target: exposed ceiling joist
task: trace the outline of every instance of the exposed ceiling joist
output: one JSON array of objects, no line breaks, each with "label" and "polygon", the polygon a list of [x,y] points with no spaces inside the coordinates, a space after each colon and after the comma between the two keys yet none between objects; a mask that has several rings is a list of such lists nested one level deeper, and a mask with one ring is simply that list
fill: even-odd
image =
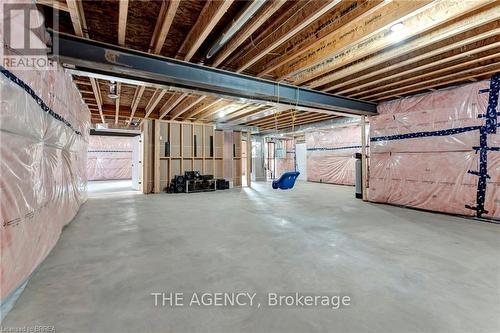
[{"label": "exposed ceiling joist", "polygon": [[[254,64],[263,58],[267,54],[316,20],[330,10],[340,2],[340,0],[324,0],[322,1],[313,1],[308,3],[295,12],[287,12],[286,15],[291,15],[287,21],[277,29],[273,31],[268,35],[248,53],[244,57],[238,61],[237,72],[241,72]],[[300,1],[298,5],[304,5]]]},{"label": "exposed ceiling joist", "polygon": [[[315,88],[322,86],[334,81],[343,81],[338,85],[328,87],[327,91],[331,91],[345,85],[342,83],[350,81],[341,79],[355,74],[365,69],[379,65],[386,64],[392,60],[409,54],[418,50],[461,34],[469,30],[475,29],[481,26],[499,19],[500,5],[499,4],[480,12],[474,14],[464,21],[460,21],[450,24],[426,34],[421,37],[398,46],[398,48],[389,52],[384,52],[352,65],[310,82],[308,86]],[[455,47],[461,47],[476,40],[487,37],[489,31],[479,36],[473,36],[468,39],[458,38],[456,42],[436,49],[430,52],[426,52],[416,57],[409,58],[407,61],[417,60],[450,50]],[[384,68],[388,70],[399,66],[399,62],[395,64]],[[370,76],[366,75],[362,78],[367,78],[373,75],[370,72]],[[376,72],[374,75],[380,72]]]},{"label": "exposed ceiling joist", "polygon": [[161,9],[158,17],[156,23],[155,28],[150,46],[150,52],[155,54],[159,54],[162,49],[176,14],[180,1],[176,0],[169,1],[163,0]]},{"label": "exposed ceiling joist", "polygon": [[165,94],[167,93],[167,89],[156,89],[148,103],[145,109],[146,111],[146,118],[152,113]]},{"label": "exposed ceiling joist", "polygon": [[171,120],[175,120],[175,119],[183,114],[196,105],[204,100],[206,96],[189,96],[191,97],[187,97],[184,101],[179,104],[173,112],[171,112],[170,117]]},{"label": "exposed ceiling joist", "polygon": [[210,107],[201,112],[196,115],[195,120],[200,121],[198,120],[205,119],[215,113],[220,109],[233,103],[233,102],[226,99],[220,99]]},{"label": "exposed ceiling joist", "polygon": [[120,46],[124,46],[125,44],[126,29],[127,25],[127,20],[128,8],[129,0],[120,0],[119,3],[119,8],[118,29],[118,43]]},{"label": "exposed ceiling joist", "polygon": [[[430,76],[439,75],[446,72],[458,69],[484,61],[497,58],[500,55],[498,51],[500,46],[500,42],[481,48],[475,49],[471,51],[459,54],[459,57],[452,57],[456,59],[462,58],[469,59],[472,57],[473,59],[453,65],[447,63],[455,59],[445,58],[440,62],[433,62],[425,66],[420,66],[407,70],[401,72],[400,74],[387,76],[387,79],[374,80],[371,85],[375,86],[370,89],[365,89],[360,92],[349,95],[354,97],[359,96],[369,95],[375,91],[380,90],[387,90],[391,87],[396,86],[401,86],[405,83]],[[496,52],[475,58],[474,55],[482,51],[496,47]],[[431,69],[420,74],[415,72],[422,71],[423,67],[427,68],[436,66],[440,64],[447,64],[444,68],[433,70]],[[391,83],[381,84],[382,82],[400,77],[405,75],[409,75],[412,74],[411,77],[404,79],[399,79]]]},{"label": "exposed ceiling joist", "polygon": [[146,88],[145,86],[139,86],[135,91],[131,106],[131,113],[130,118],[128,122],[128,126],[131,123],[134,117],[136,111],[141,99],[144,92]]},{"label": "exposed ceiling joist", "polygon": [[188,96],[188,93],[174,93],[165,103],[161,108],[159,113],[160,113],[159,119],[162,119],[173,109],[187,96]]},{"label": "exposed ceiling joist", "polygon": [[[416,83],[402,87],[400,87],[369,96],[367,98],[378,100],[385,99],[395,96],[399,96],[431,88],[442,85],[451,83],[478,76],[482,76],[500,71],[500,64],[496,62],[491,64],[480,66],[475,66],[474,68],[452,73],[427,80],[422,80]],[[418,87],[419,88],[411,89],[414,87]]]},{"label": "exposed ceiling joist", "polygon": [[190,61],[196,52],[216,25],[232,4],[234,0],[227,0],[223,1],[217,0],[208,0],[196,22],[185,39],[178,52],[178,58],[184,59],[186,61]]},{"label": "exposed ceiling joist", "polygon": [[213,63],[212,66],[217,67],[240,46],[244,42],[266,21],[283,5],[285,4],[285,0],[268,0],[264,6],[255,17],[242,28],[229,42],[225,44],[222,48],[217,54]]},{"label": "exposed ceiling joist", "polygon": [[326,38],[337,30],[355,20],[359,20],[371,14],[371,12],[385,5],[387,1],[381,0],[373,0],[371,1],[355,1],[351,3],[340,3],[337,10],[332,12],[330,16],[320,18],[306,29],[295,36],[285,43],[283,47],[279,47],[276,51],[279,55],[264,63],[257,76],[262,77],[267,75],[276,69],[284,65],[293,59],[305,53],[319,40]]},{"label": "exposed ceiling joist", "polygon": [[241,115],[248,114],[246,113],[252,112],[260,108],[265,107],[265,105],[257,104],[256,105],[252,104],[250,105],[249,105],[245,108],[241,110],[235,110],[235,111],[228,114],[223,117],[218,119],[218,121],[222,122],[229,121],[236,118]]},{"label": "exposed ceiling joist", "polygon": [[[446,1],[438,1],[432,2],[427,1],[405,1],[391,2],[386,6],[367,23],[359,22],[355,33],[339,42],[334,43],[331,39],[324,41],[308,54],[288,64],[287,68],[282,68],[276,72],[279,77],[289,77],[296,84],[302,84],[350,62],[357,60],[436,27],[462,15],[488,4],[490,0],[478,1],[456,1],[451,4]],[[395,23],[402,23],[404,31],[395,32],[390,29]],[[346,32],[341,29],[338,34]],[[340,38],[340,35],[334,37]]]},{"label": "exposed ceiling joist", "polygon": [[184,114],[183,117],[185,119],[189,119],[202,113],[215,105],[220,102],[224,100],[220,98],[207,97],[207,99],[211,101],[207,104],[202,105],[204,106],[199,105]]}]

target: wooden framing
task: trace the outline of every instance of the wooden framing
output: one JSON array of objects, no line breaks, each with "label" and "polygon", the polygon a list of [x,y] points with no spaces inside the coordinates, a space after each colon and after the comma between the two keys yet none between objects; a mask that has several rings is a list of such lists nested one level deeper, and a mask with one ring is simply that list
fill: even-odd
[{"label": "wooden framing", "polygon": [[[262,42],[257,45],[246,54],[244,58],[239,61],[237,67],[237,72],[241,72],[257,62],[278,46],[282,44],[330,10],[340,2],[340,0],[326,0],[322,1],[314,1],[307,4],[302,7],[298,11],[287,13],[292,15],[285,24],[282,25],[277,29],[271,32],[264,38]],[[303,5],[303,3],[299,3],[299,5]]]},{"label": "wooden framing", "polygon": [[[380,101],[484,78],[498,68],[493,64],[499,60],[500,46],[500,2],[492,0],[463,1],[449,0],[359,0],[343,1],[335,0],[296,2],[281,0],[270,0],[214,55],[213,66],[277,80],[291,81],[315,89],[356,98]],[[109,8],[101,11],[97,2],[36,0],[37,4],[51,7],[69,13],[60,16],[61,26],[66,29],[71,24],[76,36],[95,38],[105,42],[188,61],[210,63],[205,55],[219,36],[215,35],[224,30],[245,5],[233,0],[212,0],[196,3],[166,0],[154,3],[125,0],[105,5]],[[129,127],[133,119],[157,119],[214,122],[225,122],[226,126],[248,124],[270,129],[274,122],[264,118],[276,108],[222,97],[156,90],[143,85],[118,84],[119,99],[110,100],[104,87],[106,81],[75,75],[74,80],[92,114],[92,122],[124,122]],[[313,113],[297,113],[295,124],[329,118]],[[393,24],[400,22],[404,25],[405,33],[397,38],[390,29]],[[230,108],[231,112],[218,118],[218,110],[231,104],[240,105],[239,109]],[[291,125],[290,115],[279,115],[280,127]],[[149,17],[158,15],[156,20],[148,21],[138,13],[149,10]],[[182,27],[181,22],[189,22],[189,28]]]},{"label": "wooden framing", "polygon": [[285,4],[285,0],[271,0],[266,2],[265,8],[261,9],[259,15],[254,19],[249,22],[227,43],[226,43],[218,53],[212,65],[212,66],[217,67],[232,53],[244,42],[268,19],[283,5]]},{"label": "wooden framing", "polygon": [[303,68],[315,67],[307,70],[307,74],[312,73],[320,75],[325,66],[321,62],[331,57],[350,45],[360,41],[371,37],[376,33],[400,21],[408,15],[413,15],[418,11],[433,2],[429,0],[399,1],[386,2],[381,6],[372,11],[365,17],[361,16],[341,27],[326,37],[317,41],[302,54],[302,55],[274,71],[279,79],[291,75],[295,75],[291,80],[303,82],[306,81],[303,77]]},{"label": "wooden framing", "polygon": [[[384,92],[387,92],[390,87],[396,86],[400,86],[409,82],[429,77],[434,76],[464,67],[479,63],[491,59],[500,58],[500,52],[495,52],[495,53],[485,56],[474,59],[468,61],[462,62],[452,66],[448,66],[437,70],[428,71],[423,74],[412,76],[406,79],[398,80],[392,83],[386,84],[383,87]],[[380,90],[380,86],[372,88],[362,91],[362,92],[350,95],[354,97],[366,95],[366,98],[371,98],[377,95],[373,95],[373,92]],[[421,68],[417,67],[400,73],[402,75],[396,75],[388,76],[387,80],[395,78],[403,75],[407,75],[420,70]],[[461,57],[470,57],[474,53],[469,53],[465,52],[458,55]],[[497,47],[500,47],[500,41],[499,43],[495,43]],[[374,85],[379,81],[383,80],[375,80]],[[474,49],[475,53],[479,50],[475,50]],[[437,64],[431,64],[434,66]]]},{"label": "wooden framing", "polygon": [[161,51],[176,14],[180,1],[167,1],[163,0],[161,9],[158,17],[153,35],[150,46],[150,52],[158,55]]},{"label": "wooden framing", "polygon": [[[420,91],[439,86],[446,85],[452,83],[471,79],[471,78],[483,76],[488,74],[492,74],[500,71],[500,63],[495,63],[477,67],[439,77],[398,88],[389,90],[379,94],[373,95],[370,98],[378,101],[411,93]],[[424,86],[412,89],[410,88],[419,86],[420,85]]]},{"label": "wooden framing", "polygon": [[[289,64],[287,68],[277,73],[278,77],[290,76],[291,80],[296,84],[301,84],[308,81],[348,63],[357,60],[416,35],[427,31],[437,26],[478,8],[484,6],[491,1],[465,1],[457,2],[452,6],[444,2],[414,1],[391,2],[371,19],[360,24],[355,33],[349,38],[345,38],[343,42],[334,43],[335,39],[329,39],[330,45],[325,41],[307,55]],[[395,37],[390,28],[393,24],[403,22],[405,33]],[[335,38],[339,38],[344,31],[339,31]]]},{"label": "wooden framing", "polygon": [[139,86],[138,89],[136,89],[133,99],[131,107],[131,113],[130,118],[128,122],[127,126],[129,126],[134,117],[136,111],[143,94],[146,88],[145,86]]},{"label": "wooden framing", "polygon": [[160,110],[160,114],[159,119],[163,118],[174,108],[189,94],[185,93],[174,93],[167,101],[162,107]]},{"label": "wooden framing", "polygon": [[[241,134],[240,132],[233,132],[236,151],[235,157],[231,156],[224,156],[223,141],[223,133],[210,124],[195,122],[185,122],[166,120],[154,120],[154,193],[160,193],[167,186],[174,175],[184,174],[184,171],[197,171],[212,174],[217,178],[223,177],[224,173],[223,160],[227,158],[231,160],[233,164],[234,175],[233,176],[236,186],[241,186]],[[210,140],[208,135],[213,136],[213,155],[210,157]],[[169,157],[165,155],[166,151],[164,146],[167,142],[170,149]],[[237,163],[240,163],[240,168],[238,173]],[[239,149],[238,146],[238,136],[239,138]],[[239,176],[240,181],[237,180]]]},{"label": "wooden framing", "polygon": [[167,92],[167,90],[163,89],[156,89],[153,95],[147,105],[145,110],[146,112],[145,118],[147,118],[154,110],[163,97]]},{"label": "wooden framing", "polygon": [[196,105],[204,100],[206,96],[188,96],[182,103],[178,104],[178,105],[174,111],[170,114],[170,120],[174,120],[178,117],[183,114]]},{"label": "wooden framing", "polygon": [[295,58],[301,55],[314,45],[316,41],[327,37],[341,27],[348,24],[355,19],[360,19],[367,16],[377,8],[385,5],[384,0],[374,0],[370,1],[357,1],[353,3],[340,3],[337,11],[332,12],[329,16],[320,18],[306,29],[298,34],[281,47],[276,50],[280,56],[266,62],[263,67],[259,68],[257,76],[261,77],[269,74],[278,68],[284,65]]},{"label": "wooden framing", "polygon": [[196,23],[192,28],[182,44],[178,53],[178,57],[182,58],[186,61],[190,60],[212,30],[235,0],[227,0],[223,1],[217,0],[208,0],[203,9]]},{"label": "wooden framing", "polygon": [[118,43],[120,46],[124,46],[125,44],[126,29],[127,23],[127,17],[129,0],[120,0],[119,3],[119,9],[118,30]]},{"label": "wooden framing", "polygon": [[191,118],[213,107],[218,103],[224,100],[220,98],[219,99],[207,98],[209,100],[213,100],[207,104],[202,105],[198,105],[187,112],[183,114],[183,118],[186,120]]},{"label": "wooden framing", "polygon": [[[325,91],[333,91],[352,82],[353,81],[343,80],[343,78],[356,74],[364,69],[387,63],[396,58],[404,56],[430,45],[437,43],[470,30],[471,30],[498,19],[498,12],[500,9],[500,5],[499,4],[471,16],[466,21],[459,21],[448,25],[416,39],[403,44],[397,48],[394,52],[384,52],[335,72],[333,74],[324,76],[320,79],[312,81],[308,84],[311,88],[316,88],[327,84],[334,81],[339,81],[341,85],[329,86]],[[426,52],[416,57],[418,59],[428,58],[436,54],[448,51],[454,48],[459,48],[478,39],[474,36],[469,39],[457,38],[457,42],[439,47],[430,52]],[[375,74],[367,76],[358,76],[359,80],[367,78],[376,75],[381,72],[376,72]],[[387,70],[399,67],[399,63],[392,66],[387,66]],[[488,32],[481,35],[486,39]],[[410,57],[409,61],[412,61]]]},{"label": "wooden framing", "polygon": [[225,100],[227,99],[223,99],[219,101],[218,101],[210,107],[203,111],[198,114],[194,117],[196,121],[201,121],[199,120],[204,119],[212,114],[216,113],[220,109],[233,103],[233,101]]}]

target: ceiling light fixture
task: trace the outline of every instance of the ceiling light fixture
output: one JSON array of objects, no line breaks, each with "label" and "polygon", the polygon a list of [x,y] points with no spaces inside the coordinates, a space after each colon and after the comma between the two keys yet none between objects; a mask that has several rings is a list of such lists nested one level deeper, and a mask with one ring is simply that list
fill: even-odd
[{"label": "ceiling light fixture", "polygon": [[119,97],[117,93],[117,87],[115,82],[113,81],[111,81],[109,85],[109,90],[108,97],[111,99],[117,99]]},{"label": "ceiling light fixture", "polygon": [[390,27],[390,30],[393,32],[398,32],[404,29],[404,24],[401,22],[399,22],[395,24]]}]

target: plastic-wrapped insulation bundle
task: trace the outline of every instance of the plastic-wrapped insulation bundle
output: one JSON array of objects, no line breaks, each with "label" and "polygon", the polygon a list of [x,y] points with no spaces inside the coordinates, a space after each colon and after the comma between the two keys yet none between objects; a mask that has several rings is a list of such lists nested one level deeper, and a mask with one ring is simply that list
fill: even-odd
[{"label": "plastic-wrapped insulation bundle", "polygon": [[[0,178],[1,262],[0,271],[1,309],[2,317],[6,314],[33,271],[44,259],[55,245],[61,233],[62,227],[71,221],[86,198],[86,159],[90,114],[70,76],[56,64],[51,68],[39,69],[12,66],[7,62],[6,68],[1,66],[0,81],[1,108],[0,113]],[[14,32],[28,32],[24,24],[22,11],[12,11],[3,15],[5,26],[9,25]],[[1,35],[3,43],[3,56],[24,57],[12,49]],[[31,40],[36,40],[41,44],[46,41],[45,36],[29,31]],[[31,14],[32,26],[42,25],[43,17]],[[47,60],[45,56],[41,56],[42,60]],[[30,2],[29,6],[36,7]]]},{"label": "plastic-wrapped insulation bundle", "polygon": [[129,137],[99,136],[93,135],[89,138],[87,169],[87,174],[88,180],[103,180],[126,179],[131,179],[132,175],[132,150],[133,138]]},{"label": "plastic-wrapped insulation bundle", "polygon": [[[370,178],[369,200],[379,202],[395,204],[435,211],[465,215],[500,218],[500,152],[495,147],[500,147],[500,135],[497,129],[497,109],[494,104],[498,101],[498,83],[496,89],[488,80],[462,86],[455,88],[379,104],[378,109],[379,115],[370,118]],[[495,125],[486,129],[488,123]]]},{"label": "plastic-wrapped insulation bundle", "polygon": [[361,151],[361,129],[359,124],[350,124],[352,125],[340,126],[329,129],[318,129],[310,131],[306,133],[307,160],[307,175],[309,181],[320,182],[344,185],[354,185],[355,181],[355,161],[354,154]]}]

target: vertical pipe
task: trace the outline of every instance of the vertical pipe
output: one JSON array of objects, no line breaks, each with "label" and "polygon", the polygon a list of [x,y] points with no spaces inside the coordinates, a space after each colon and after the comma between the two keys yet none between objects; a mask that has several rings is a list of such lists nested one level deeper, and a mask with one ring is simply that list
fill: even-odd
[{"label": "vertical pipe", "polygon": [[251,178],[252,158],[252,146],[251,133],[252,132],[248,131],[246,137],[247,138],[246,145],[246,174],[247,186],[251,188]]},{"label": "vertical pipe", "polygon": [[366,116],[362,115],[364,116],[361,116],[361,142],[362,150],[361,148],[362,160],[361,158],[362,166],[362,199],[363,201],[367,201],[367,169],[366,148]]}]

